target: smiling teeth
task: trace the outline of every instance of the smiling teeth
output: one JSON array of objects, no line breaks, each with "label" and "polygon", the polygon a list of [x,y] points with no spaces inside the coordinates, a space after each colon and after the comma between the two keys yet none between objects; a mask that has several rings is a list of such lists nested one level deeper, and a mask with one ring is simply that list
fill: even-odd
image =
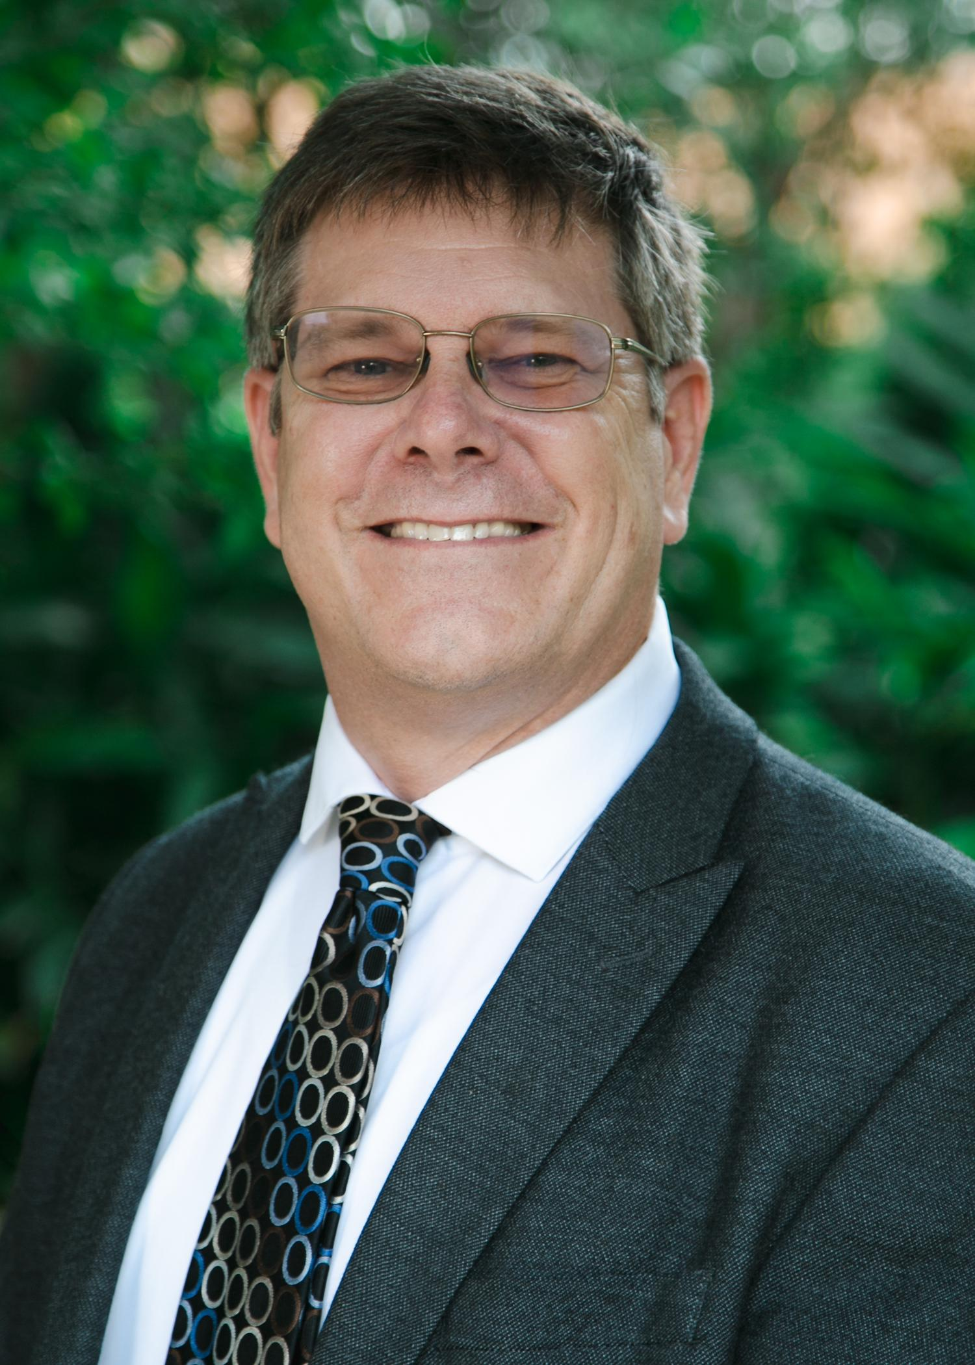
[{"label": "smiling teeth", "polygon": [[391,524],[387,533],[392,538],[406,538],[435,541],[466,541],[491,537],[509,537],[527,534],[531,528],[528,524],[505,521],[482,521],[451,526],[433,523],[405,521]]}]

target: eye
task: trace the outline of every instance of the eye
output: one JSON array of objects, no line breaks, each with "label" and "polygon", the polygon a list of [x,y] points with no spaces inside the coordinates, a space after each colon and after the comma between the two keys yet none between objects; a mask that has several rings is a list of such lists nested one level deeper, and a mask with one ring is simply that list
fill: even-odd
[{"label": "eye", "polygon": [[523,368],[537,371],[561,367],[574,367],[579,363],[570,357],[551,353],[543,353],[539,352],[510,357],[497,363],[506,366]]},{"label": "eye", "polygon": [[375,357],[364,357],[345,361],[332,366],[328,371],[329,375],[345,372],[364,377],[374,377],[386,375],[395,366],[395,362]]},{"label": "eye", "polygon": [[523,389],[569,385],[577,379],[584,368],[575,357],[555,352],[531,351],[491,358],[487,363],[489,382],[509,386],[513,389]]},{"label": "eye", "polygon": [[322,366],[316,378],[316,383],[329,392],[334,391],[340,394],[351,390],[384,391],[387,385],[408,382],[416,368],[416,360],[401,360],[380,355],[353,355],[333,359],[326,365]]}]

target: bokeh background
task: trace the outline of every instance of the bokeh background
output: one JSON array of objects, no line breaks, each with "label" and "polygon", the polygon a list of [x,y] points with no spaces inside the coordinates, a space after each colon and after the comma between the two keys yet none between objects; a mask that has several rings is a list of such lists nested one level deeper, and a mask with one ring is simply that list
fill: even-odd
[{"label": "bokeh background", "polygon": [[255,199],[321,105],[352,79],[418,61],[527,65],[567,76],[635,121],[667,150],[675,192],[712,232],[712,327],[718,402],[686,542],[668,554],[664,582],[674,625],[729,691],[777,740],[975,855],[975,216],[975,0],[712,0],[425,0],[172,0],[126,5],[75,0],[8,0],[0,8],[0,682],[4,727],[0,752],[0,1201],[16,1157],[27,1097],[74,941],[101,886],[142,841],[314,743],[324,693],[312,639],[276,553],[265,542],[242,416],[240,316]]}]

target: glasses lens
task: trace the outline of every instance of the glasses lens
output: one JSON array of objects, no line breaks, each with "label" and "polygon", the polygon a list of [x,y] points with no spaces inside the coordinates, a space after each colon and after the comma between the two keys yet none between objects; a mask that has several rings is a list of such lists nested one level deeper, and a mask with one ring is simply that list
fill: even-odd
[{"label": "glasses lens", "polygon": [[594,401],[604,393],[612,366],[612,344],[609,335],[599,324],[588,320],[556,315],[522,315],[487,320],[475,329],[474,352],[481,381],[491,397],[511,405],[545,410],[572,407]]},{"label": "glasses lens", "polygon": [[289,360],[293,377],[301,387],[326,398],[352,403],[377,403],[397,397],[407,390],[419,371],[423,350],[422,328],[412,320],[368,310],[339,308],[305,314],[294,319],[288,329]]}]

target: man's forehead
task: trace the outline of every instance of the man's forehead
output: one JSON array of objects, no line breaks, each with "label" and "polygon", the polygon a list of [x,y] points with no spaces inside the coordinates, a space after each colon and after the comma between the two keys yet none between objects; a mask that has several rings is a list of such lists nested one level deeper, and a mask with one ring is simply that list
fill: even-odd
[{"label": "man's forehead", "polygon": [[413,194],[408,189],[401,192],[377,193],[360,202],[349,198],[336,208],[325,207],[315,215],[306,233],[331,227],[351,232],[364,223],[379,223],[391,230],[408,230],[414,225],[466,223],[480,229],[506,231],[511,237],[539,244],[556,245],[563,236],[583,230],[596,237],[606,232],[605,227],[593,220],[579,207],[561,208],[554,197],[539,196],[531,203],[499,186],[495,189],[474,189],[469,192],[446,188]]},{"label": "man's forehead", "polygon": [[607,229],[574,215],[562,224],[554,206],[528,214],[509,203],[497,200],[473,205],[448,201],[415,205],[380,200],[364,209],[320,213],[304,234],[298,249],[296,279],[299,293],[322,282],[334,285],[345,283],[350,265],[366,280],[373,273],[378,280],[399,273],[399,263],[430,262],[422,267],[435,272],[450,258],[479,271],[495,258],[515,265],[520,276],[536,274],[564,279],[564,264],[570,257],[576,266],[609,285],[615,281],[615,249]]}]

